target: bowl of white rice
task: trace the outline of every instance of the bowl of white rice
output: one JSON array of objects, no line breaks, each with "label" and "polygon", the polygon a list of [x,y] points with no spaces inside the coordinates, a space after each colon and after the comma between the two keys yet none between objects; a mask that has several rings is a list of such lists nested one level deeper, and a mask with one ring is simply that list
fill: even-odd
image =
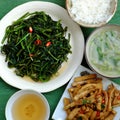
[{"label": "bowl of white rice", "polygon": [[82,26],[87,27],[100,27],[100,26],[104,25],[110,21],[114,15],[116,11],[117,5],[117,0],[66,0],[66,8],[69,14],[73,20]]}]

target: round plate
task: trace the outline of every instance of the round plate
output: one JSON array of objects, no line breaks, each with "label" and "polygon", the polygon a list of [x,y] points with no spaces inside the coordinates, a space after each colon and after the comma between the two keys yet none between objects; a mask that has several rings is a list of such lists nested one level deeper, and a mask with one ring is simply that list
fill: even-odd
[{"label": "round plate", "polygon": [[1,53],[0,56],[0,75],[5,82],[17,88],[22,89],[31,89],[36,90],[40,92],[48,92],[56,89],[60,87],[69,81],[72,76],[77,68],[81,62],[83,58],[84,46],[84,39],[83,34],[79,26],[75,23],[72,20],[65,9],[55,4],[47,2],[35,1],[31,2],[28,2],[18,6],[5,15],[0,22],[0,46],[2,45],[1,42],[3,37],[5,33],[5,30],[8,25],[12,24],[12,22],[16,20],[20,17],[27,12],[44,11],[51,16],[53,20],[61,20],[63,26],[67,26],[68,27],[68,31],[71,35],[71,39],[70,41],[72,52],[73,53],[68,56],[68,60],[67,62],[62,64],[62,66],[55,77],[51,78],[51,80],[47,82],[42,83],[40,82],[35,82],[32,80],[26,77],[22,77],[24,78],[17,76],[14,72],[14,70],[7,67],[7,63],[5,61],[5,55],[4,57]]}]

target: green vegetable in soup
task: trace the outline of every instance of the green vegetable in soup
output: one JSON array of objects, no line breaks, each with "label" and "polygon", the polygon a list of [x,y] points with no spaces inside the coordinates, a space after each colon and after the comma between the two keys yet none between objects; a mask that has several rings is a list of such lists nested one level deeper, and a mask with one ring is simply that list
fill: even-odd
[{"label": "green vegetable in soup", "polygon": [[63,28],[60,20],[56,21],[52,20],[52,18],[44,12],[43,11],[41,12],[27,13],[17,20],[11,25],[6,28],[6,32],[4,37],[2,41],[3,45],[1,48],[1,53],[5,55],[6,56],[6,60],[5,60],[8,64],[9,69],[10,68],[15,68],[15,73],[19,76],[28,76],[34,80],[35,81],[48,81],[58,70],[63,62],[68,60],[67,54],[71,53],[71,47],[69,43],[70,41],[70,33],[67,34],[67,27]]},{"label": "green vegetable in soup", "polygon": [[120,33],[118,31],[114,30],[108,30],[101,32],[96,35],[92,40],[90,44],[90,51],[89,49],[90,55],[90,60],[91,62],[94,66],[96,68],[102,73],[106,74],[108,76],[112,76],[110,75],[116,76],[120,75]]}]

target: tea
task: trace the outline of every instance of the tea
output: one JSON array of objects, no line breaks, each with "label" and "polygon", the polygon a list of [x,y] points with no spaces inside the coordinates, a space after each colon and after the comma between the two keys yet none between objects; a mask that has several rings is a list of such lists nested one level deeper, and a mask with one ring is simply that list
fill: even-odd
[{"label": "tea", "polygon": [[12,109],[12,113],[14,120],[45,120],[46,115],[47,111],[44,101],[42,99],[41,100],[39,96],[32,94],[26,94],[24,95],[17,100],[15,102]]}]

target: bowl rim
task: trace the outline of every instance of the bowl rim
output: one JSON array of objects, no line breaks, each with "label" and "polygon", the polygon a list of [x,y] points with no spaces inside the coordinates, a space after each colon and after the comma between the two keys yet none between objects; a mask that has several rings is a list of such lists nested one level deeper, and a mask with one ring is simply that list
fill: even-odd
[{"label": "bowl rim", "polygon": [[71,0],[66,0],[65,4],[67,11],[69,15],[72,19],[72,20],[78,24],[83,27],[91,28],[95,28],[103,26],[109,22],[113,17],[115,14],[117,10],[117,5],[118,7],[117,3],[118,5],[118,0],[114,0],[115,2],[114,8],[112,12],[110,13],[112,13],[106,21],[101,22],[97,24],[89,24],[85,23],[82,21],[76,21],[73,16],[70,12],[69,9],[69,5],[67,4],[70,4]]},{"label": "bowl rim", "polygon": [[110,27],[111,28],[112,27],[116,27],[120,29],[120,25],[116,24],[107,24],[105,25],[100,27],[95,29],[96,30],[93,30],[86,40],[85,54],[85,58],[87,63],[91,70],[92,70],[98,74],[104,77],[109,78],[120,78],[120,74],[119,76],[110,76],[103,74],[100,72],[98,71],[100,70],[96,70],[93,66],[93,65],[90,64],[87,51],[87,47],[89,46],[88,43],[89,40],[90,42],[90,38],[94,35],[95,32],[95,34],[99,32],[100,31],[105,28],[106,29]]},{"label": "bowl rim", "polygon": [[11,112],[14,102],[24,95],[29,94],[33,94],[38,96],[44,103],[46,107],[46,109],[47,111],[45,120],[48,120],[50,115],[50,107],[48,102],[45,96],[41,93],[37,91],[30,89],[22,89],[18,91],[13,94],[8,100],[6,104],[5,110],[5,114],[6,120],[13,120],[12,114],[12,110]]}]

